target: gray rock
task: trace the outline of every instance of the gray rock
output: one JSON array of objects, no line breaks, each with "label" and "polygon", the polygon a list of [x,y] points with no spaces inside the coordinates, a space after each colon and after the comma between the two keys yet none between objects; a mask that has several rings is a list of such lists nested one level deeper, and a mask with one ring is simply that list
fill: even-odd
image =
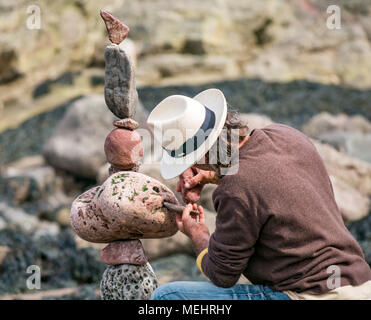
[{"label": "gray rock", "polygon": [[49,164],[56,168],[64,170],[77,176],[95,179],[100,167],[105,163],[104,147],[104,143],[106,136],[113,127],[111,122],[115,119],[112,114],[106,109],[103,97],[99,95],[91,95],[82,98],[72,103],[64,116],[56,128],[51,138],[45,143],[43,153],[46,160]]},{"label": "gray rock", "polygon": [[318,139],[323,142],[331,145],[335,147],[335,148],[344,152],[350,156],[360,159],[364,161],[371,162],[371,134],[364,134],[357,132],[334,131],[319,136]]},{"label": "gray rock", "polygon": [[368,196],[362,193],[344,181],[334,176],[330,176],[336,202],[339,209],[345,222],[350,222],[358,220],[368,215],[371,205],[370,200]]},{"label": "gray rock", "polygon": [[55,181],[55,172],[52,167],[45,165],[39,166],[32,166],[25,168],[18,168],[15,166],[9,166],[2,171],[2,177],[0,180],[0,187],[3,195],[8,195],[14,204],[20,204],[29,201],[37,200],[43,197],[54,189]]},{"label": "gray rock", "polygon": [[17,66],[19,57],[17,52],[15,48],[11,47],[9,43],[0,43],[0,83],[6,83],[10,82],[14,80],[20,76],[20,73]]},{"label": "gray rock", "polygon": [[321,143],[317,141],[313,141],[316,148],[323,160],[327,170],[330,176],[334,176],[344,181],[351,186],[362,193],[371,196],[371,164],[349,156],[336,150],[335,148],[329,145]]},{"label": "gray rock", "polygon": [[4,229],[7,228],[16,230],[20,230],[26,233],[32,233],[33,239],[38,239],[42,236],[48,235],[53,236],[57,235],[59,233],[60,229],[58,224],[52,222],[42,221],[36,217],[28,214],[21,208],[11,206],[4,202],[0,201],[0,219],[5,222]]},{"label": "gray rock", "polygon": [[302,127],[303,132],[309,136],[313,138],[318,138],[325,134],[336,131],[352,132],[367,133],[371,133],[371,122],[361,115],[349,116],[343,113],[335,115],[325,112],[321,112],[313,117],[306,123]]},{"label": "gray rock", "polygon": [[106,63],[105,74],[105,100],[108,107],[118,118],[125,118],[132,117],[135,113],[138,97],[135,84],[135,77],[134,64],[122,49],[117,45],[113,44],[106,47],[104,54]]},{"label": "gray rock", "polygon": [[125,264],[114,266],[109,266],[104,272],[100,286],[101,298],[104,300],[149,300],[153,291],[157,288],[157,278],[150,264],[149,263],[140,266]]}]

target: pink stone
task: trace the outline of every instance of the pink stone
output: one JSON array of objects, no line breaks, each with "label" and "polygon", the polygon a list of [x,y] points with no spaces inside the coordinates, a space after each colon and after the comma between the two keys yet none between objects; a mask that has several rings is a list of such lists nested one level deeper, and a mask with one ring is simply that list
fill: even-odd
[{"label": "pink stone", "polygon": [[102,261],[106,264],[111,265],[130,264],[137,265],[145,265],[148,261],[145,255],[143,247],[139,240],[120,240],[118,241],[112,242],[100,251],[100,257]]},{"label": "pink stone", "polygon": [[117,128],[115,129],[107,136],[104,147],[105,152],[107,161],[114,167],[121,170],[129,170],[135,167],[143,156],[144,151],[141,142],[141,137],[137,132],[129,130]]},{"label": "pink stone", "polygon": [[70,216],[71,222],[71,226],[78,236],[87,241],[98,243],[107,243],[118,240],[127,239],[156,238],[170,237],[175,234],[178,230],[175,219],[175,214],[163,206],[164,201],[179,205],[179,203],[172,191],[166,186],[160,182],[148,176],[137,172],[125,171],[121,171],[110,176],[100,187],[92,188],[73,201]]},{"label": "pink stone", "polygon": [[100,14],[105,23],[109,38],[111,42],[118,45],[128,36],[129,32],[129,27],[124,24],[110,13],[106,11],[102,10],[101,9]]}]

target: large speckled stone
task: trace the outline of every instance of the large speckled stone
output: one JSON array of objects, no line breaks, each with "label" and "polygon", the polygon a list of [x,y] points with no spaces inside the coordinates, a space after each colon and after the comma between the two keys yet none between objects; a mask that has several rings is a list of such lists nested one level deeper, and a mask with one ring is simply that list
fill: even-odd
[{"label": "large speckled stone", "polygon": [[106,47],[104,54],[106,64],[105,69],[105,100],[108,107],[112,112],[115,115],[121,119],[126,118],[132,118],[134,114],[138,99],[135,82],[135,74],[134,65],[127,54],[116,44],[113,44]]},{"label": "large speckled stone", "polygon": [[157,288],[158,285],[157,278],[150,264],[148,262],[147,264],[140,266],[125,264],[115,266],[111,266],[106,269],[101,280],[100,287],[101,298],[104,300],[149,300],[153,291]]},{"label": "large speckled stone", "polygon": [[177,227],[174,213],[163,207],[163,200],[176,204],[179,203],[172,191],[166,186],[158,181],[148,176],[135,172],[125,171],[121,171],[111,176],[99,187],[92,188],[80,196],[73,202],[70,215],[72,228],[80,237],[90,242],[105,243],[123,239],[158,238],[173,236],[177,231]]}]

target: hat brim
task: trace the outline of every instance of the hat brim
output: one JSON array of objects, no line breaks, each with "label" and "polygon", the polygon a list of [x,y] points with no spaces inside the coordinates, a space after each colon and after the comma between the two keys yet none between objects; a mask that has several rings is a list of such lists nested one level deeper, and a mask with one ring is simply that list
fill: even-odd
[{"label": "hat brim", "polygon": [[184,157],[180,158],[172,158],[164,149],[163,151],[160,171],[163,178],[166,179],[172,179],[182,174],[186,170],[192,166],[198,161],[204,157],[207,152],[217,140],[224,126],[227,114],[227,104],[223,93],[217,89],[208,89],[196,95],[193,99],[201,103],[214,112],[215,116],[215,124],[206,140],[195,150]]}]

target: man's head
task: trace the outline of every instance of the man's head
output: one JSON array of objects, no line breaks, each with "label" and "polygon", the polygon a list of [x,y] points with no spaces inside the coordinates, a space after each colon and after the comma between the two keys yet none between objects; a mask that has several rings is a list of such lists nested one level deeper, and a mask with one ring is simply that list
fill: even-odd
[{"label": "man's head", "polygon": [[231,161],[233,154],[238,148],[241,142],[244,140],[248,133],[248,128],[247,124],[243,121],[241,119],[238,112],[233,110],[227,112],[227,116],[224,124],[223,129],[219,136],[217,140],[203,158],[198,161],[193,166],[201,170],[214,171],[218,172],[221,167],[227,168],[231,166]]},{"label": "man's head", "polygon": [[147,120],[149,127],[153,130],[155,139],[162,147],[163,151],[161,165],[161,174],[166,179],[171,179],[181,174],[201,159],[219,137],[225,123],[227,115],[227,105],[226,100],[222,92],[217,89],[207,89],[192,98],[180,95],[176,95],[170,96],[161,101],[152,111]]}]

